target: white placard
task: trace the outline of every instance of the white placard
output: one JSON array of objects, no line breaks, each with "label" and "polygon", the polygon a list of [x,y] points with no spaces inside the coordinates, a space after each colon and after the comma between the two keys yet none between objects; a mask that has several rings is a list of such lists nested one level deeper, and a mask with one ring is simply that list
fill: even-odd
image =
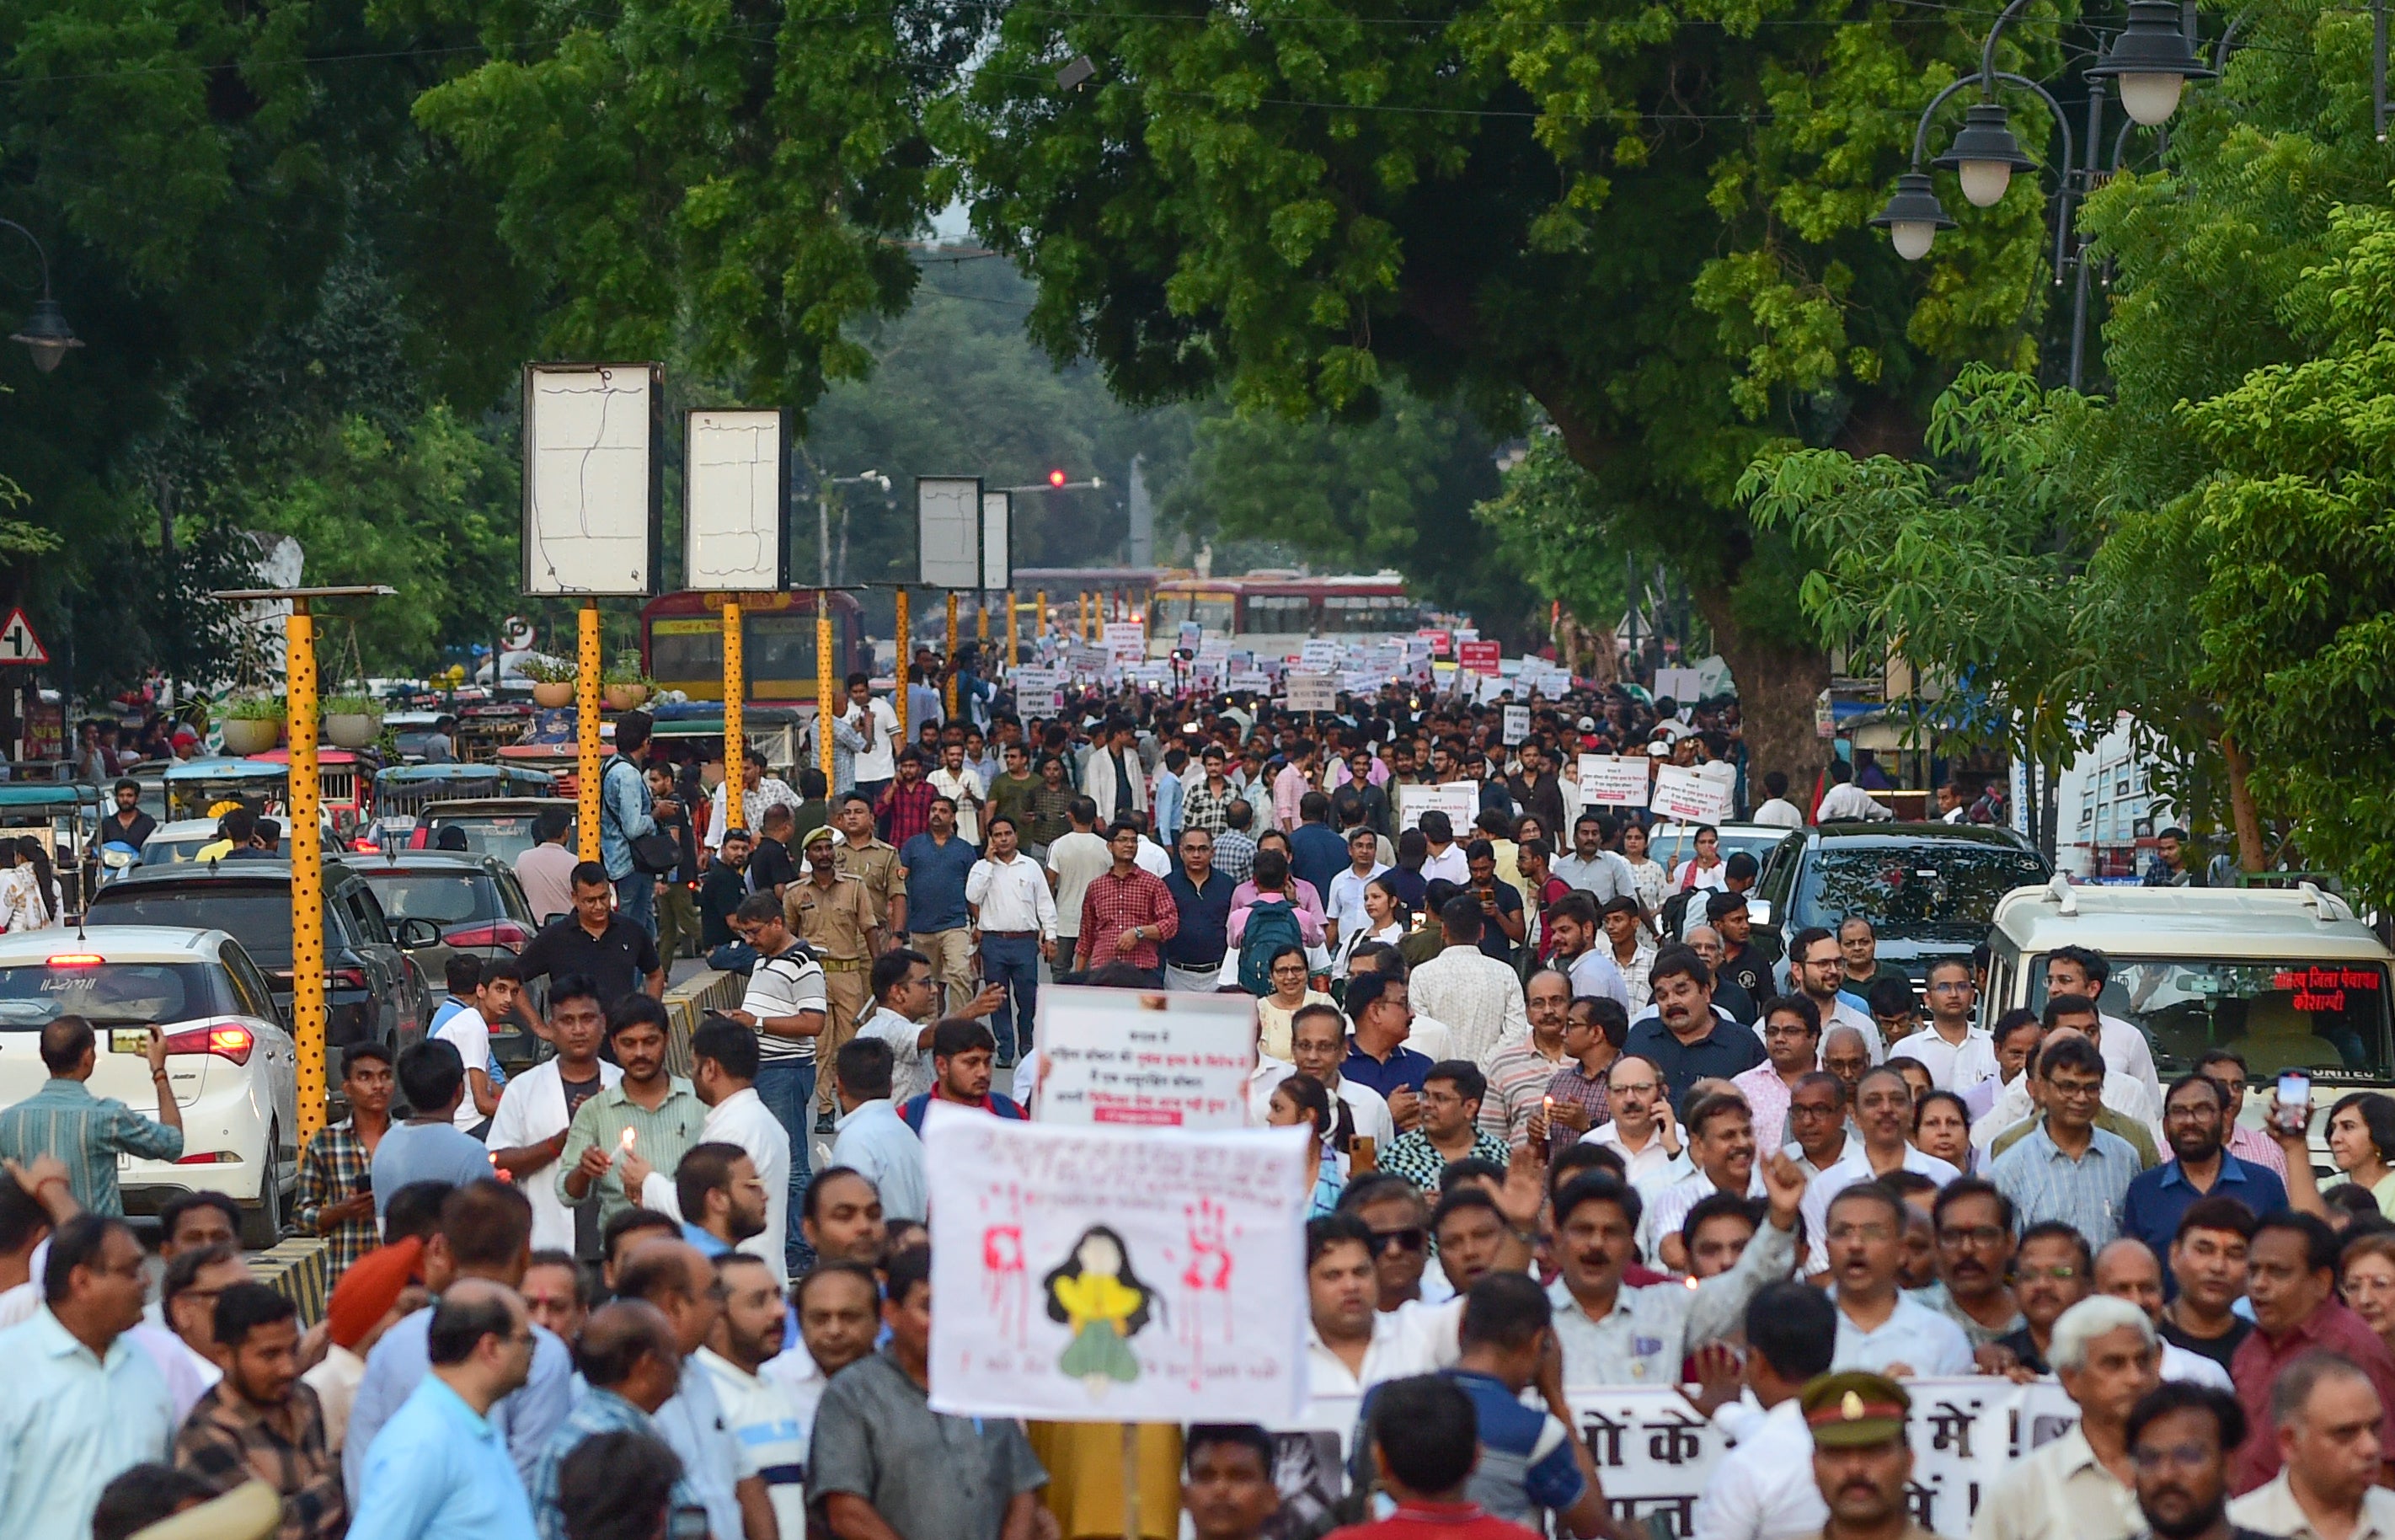
[{"label": "white placard", "polygon": [[[1949,1540],[1966,1540],[1980,1497],[2013,1463],[2068,1432],[2077,1420],[2077,1408],[2052,1379],[2019,1386],[1993,1376],[1905,1380],[1911,1404],[1907,1431],[1915,1462],[1907,1494],[1913,1520]],[[1599,1473],[1609,1508],[1618,1523],[1668,1514],[1674,1534],[1689,1534],[1694,1503],[1731,1449],[1717,1427],[1697,1414],[1676,1389],[1568,1388],[1567,1400]],[[1275,1426],[1276,1445],[1311,1434],[1333,1434],[1343,1449],[1356,1430],[1361,1408],[1356,1398],[1316,1397],[1296,1422]],[[1314,1489],[1317,1500],[1337,1498],[1344,1485],[1333,1478]]]},{"label": "white placard", "polygon": [[1136,665],[1145,660],[1146,653],[1145,626],[1141,620],[1105,622],[1102,629],[1102,645],[1115,663],[1127,666]]},{"label": "white placard", "polygon": [[1399,788],[1399,831],[1417,827],[1422,814],[1436,807],[1447,814],[1456,838],[1465,838],[1479,811],[1480,781],[1462,780],[1442,784],[1404,786]]},{"label": "white placard", "polygon": [[1335,667],[1340,660],[1341,644],[1336,638],[1308,638],[1302,645],[1299,657],[1310,670],[1323,670]]},{"label": "white placard", "polygon": [[1644,755],[1616,756],[1583,753],[1578,757],[1576,771],[1581,798],[1584,804],[1635,807],[1647,805],[1651,777],[1649,758]]},{"label": "white placard", "polygon": [[738,591],[779,591],[787,586],[785,526],[787,503],[783,412],[777,409],[692,410],[685,417],[684,588]]},{"label": "white placard", "polygon": [[1271,677],[1263,671],[1253,670],[1235,670],[1228,673],[1225,688],[1231,693],[1249,693],[1262,695],[1269,692],[1272,684]]},{"label": "white placard", "polygon": [[918,583],[930,588],[969,591],[982,587],[982,484],[979,478],[946,477],[917,477],[916,484],[919,547]]},{"label": "white placard", "polygon": [[1039,993],[1037,1032],[1042,1051],[1039,1081],[1031,1092],[1033,1119],[1048,1122],[1213,1129],[1245,1127],[1248,1082],[1256,1066],[1257,1016],[1253,999],[1243,995],[1050,987]]},{"label": "white placard", "polygon": [[1299,712],[1330,712],[1336,709],[1337,682],[1330,673],[1291,671],[1286,676],[1287,710]]},{"label": "white placard", "polygon": [[1660,765],[1657,769],[1650,800],[1651,808],[1664,820],[1687,824],[1718,824],[1728,819],[1733,809],[1736,768],[1724,761],[1700,766]]},{"label": "white placard", "polygon": [[662,524],[655,450],[658,426],[657,366],[646,364],[532,365],[523,373],[523,591],[549,595],[645,595],[654,592]]},{"label": "white placard", "polygon": [[1657,698],[1671,697],[1677,706],[1684,709],[1691,707],[1704,695],[1703,673],[1700,670],[1680,667],[1657,669],[1652,694]]},{"label": "white placard", "polygon": [[1502,743],[1509,745],[1520,745],[1528,740],[1530,731],[1530,708],[1526,704],[1507,704],[1502,710]]},{"label": "white placard", "polygon": [[1000,594],[1012,588],[1012,492],[985,490],[982,497],[981,551],[982,568],[981,590]]},{"label": "white placard", "polygon": [[1303,1403],[1306,1323],[1303,1238],[1308,1193],[1304,1129],[1264,1129],[1200,1133],[1171,1129],[1082,1127],[1007,1120],[936,1103],[922,1128],[931,1194],[934,1311],[930,1355],[930,1405],[944,1414],[1066,1421],[1295,1421]]},{"label": "white placard", "polygon": [[1011,670],[1009,677],[1011,684],[1017,693],[1048,693],[1062,689],[1065,683],[1065,670],[1052,668],[1025,665]]}]

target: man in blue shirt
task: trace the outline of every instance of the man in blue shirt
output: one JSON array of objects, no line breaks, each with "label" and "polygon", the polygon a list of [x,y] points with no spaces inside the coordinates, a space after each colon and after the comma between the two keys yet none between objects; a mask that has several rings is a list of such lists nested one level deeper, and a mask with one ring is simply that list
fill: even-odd
[{"label": "man in blue shirt", "polygon": [[971,934],[966,884],[978,856],[973,845],[957,835],[957,803],[942,795],[930,803],[927,831],[907,839],[898,852],[898,878],[906,886],[906,921],[910,945],[930,961],[934,980],[946,987],[946,1011],[959,1011],[973,998]]},{"label": "man in blue shirt", "polygon": [[1767,1061],[1760,1040],[1753,1029],[1717,1015],[1713,1005],[1714,976],[1708,964],[1691,949],[1671,945],[1658,954],[1649,971],[1656,1015],[1631,1026],[1622,1052],[1650,1058],[1662,1069],[1675,1109],[1685,1114],[1688,1091],[1700,1078],[1731,1079]]},{"label": "man in blue shirt", "polygon": [[[2215,1196],[2235,1198],[2258,1218],[2286,1208],[2287,1199],[2283,1180],[2268,1168],[2240,1161],[2226,1151],[2227,1093],[2216,1080],[2192,1073],[2173,1084],[2164,1097],[2163,1134],[2175,1159],[2131,1180],[2124,1201],[2120,1233],[2143,1241],[2157,1257],[2167,1255],[2184,1213],[2199,1199]],[[2175,1294],[2176,1282],[2165,1269],[2165,1286]]]},{"label": "man in blue shirt", "polygon": [[1376,971],[1351,976],[1344,1001],[1353,1025],[1348,1054],[1340,1066],[1340,1077],[1378,1092],[1388,1104],[1392,1119],[1400,1130],[1412,1129],[1419,1118],[1419,1094],[1435,1063],[1429,1056],[1404,1046],[1413,1020],[1404,978]]},{"label": "man in blue shirt", "polygon": [[1320,791],[1308,791],[1298,800],[1299,826],[1290,833],[1292,874],[1315,886],[1317,896],[1328,895],[1331,883],[1350,862],[1346,842],[1330,827],[1330,799]]},{"label": "man in blue shirt", "polygon": [[[615,890],[618,912],[655,937],[655,892],[657,875],[636,870],[630,842],[657,830],[655,803],[639,763],[650,738],[652,720],[646,712],[635,710],[622,713],[615,722],[615,754],[603,767],[601,784],[601,860]],[[668,813],[679,810],[669,800],[663,808]]]},{"label": "man in blue shirt", "polygon": [[1236,883],[1214,867],[1214,835],[1203,829],[1190,828],[1184,830],[1177,844],[1182,864],[1163,880],[1180,915],[1179,928],[1162,948],[1167,989],[1211,992],[1215,989],[1227,947],[1227,927]]},{"label": "man in blue shirt", "polygon": [[[487,1298],[495,1286],[509,1302],[530,1262],[531,1203],[516,1188],[486,1177],[454,1191],[443,1203],[437,1234],[443,1244],[426,1249],[426,1281],[444,1304],[456,1287],[469,1288],[468,1299]],[[509,1383],[472,1409],[472,1424],[497,1440],[499,1457],[509,1463],[519,1500],[549,1440],[571,1409],[574,1368],[569,1348],[548,1329],[525,1321],[521,1302],[513,1305],[519,1331],[528,1331],[526,1362]],[[431,1335],[442,1311],[418,1310],[394,1324],[374,1348],[354,1402],[343,1453],[344,1477],[352,1512],[362,1516],[377,1435],[401,1414],[422,1387],[441,1377]],[[452,1343],[460,1355],[479,1349]],[[460,1415],[444,1417],[447,1425],[460,1425]],[[410,1480],[403,1466],[393,1479]]]},{"label": "man in blue shirt", "polygon": [[[540,1334],[512,1288],[487,1279],[464,1279],[450,1284],[433,1308],[417,1313],[429,1321],[421,1334],[430,1368],[388,1421],[377,1427],[361,1458],[350,1534],[356,1540],[538,1540],[523,1473],[491,1416],[497,1405],[527,1384]],[[353,1420],[351,1434],[353,1449],[363,1440]]]}]

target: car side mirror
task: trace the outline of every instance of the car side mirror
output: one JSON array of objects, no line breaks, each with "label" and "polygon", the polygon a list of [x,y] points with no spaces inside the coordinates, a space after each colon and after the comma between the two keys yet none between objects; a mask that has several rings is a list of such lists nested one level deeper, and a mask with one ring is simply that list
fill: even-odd
[{"label": "car side mirror", "polygon": [[1769,925],[1773,920],[1773,912],[1770,901],[1755,897],[1750,895],[1747,899],[1746,909],[1751,923],[1757,925]]},{"label": "car side mirror", "polygon": [[396,941],[401,948],[413,950],[438,944],[442,937],[440,927],[430,920],[419,917],[401,919],[395,926]]}]

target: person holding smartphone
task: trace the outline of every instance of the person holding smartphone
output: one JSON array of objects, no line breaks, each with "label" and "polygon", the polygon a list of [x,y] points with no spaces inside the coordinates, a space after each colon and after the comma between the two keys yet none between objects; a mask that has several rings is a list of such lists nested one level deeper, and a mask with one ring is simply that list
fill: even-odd
[{"label": "person holding smartphone", "polygon": [[25,1165],[46,1154],[64,1163],[71,1192],[86,1212],[117,1218],[124,1214],[115,1157],[125,1153],[139,1159],[174,1161],[185,1152],[181,1113],[169,1080],[165,1042],[158,1027],[112,1030],[110,1052],[117,1052],[117,1037],[140,1035],[158,1106],[154,1121],[114,1098],[93,1097],[86,1087],[98,1063],[98,1041],[91,1024],[79,1015],[60,1015],[40,1029],[39,1053],[50,1078],[34,1095],[0,1113],[0,1156]]}]

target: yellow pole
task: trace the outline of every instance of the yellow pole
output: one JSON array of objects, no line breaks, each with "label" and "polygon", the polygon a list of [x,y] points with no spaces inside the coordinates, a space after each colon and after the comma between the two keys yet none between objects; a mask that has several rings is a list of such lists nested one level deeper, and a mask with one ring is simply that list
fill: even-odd
[{"label": "yellow pole", "polygon": [[1011,671],[1017,666],[1019,658],[1019,628],[1018,597],[1011,590],[1007,596],[1006,644],[1006,665]]},{"label": "yellow pole", "polygon": [[902,586],[896,589],[894,596],[894,628],[897,639],[893,707],[897,727],[898,743],[893,746],[893,755],[908,742],[908,685],[910,626],[909,595],[906,588]]},{"label": "yellow pole", "polygon": [[[723,722],[723,752],[726,793],[725,820],[726,828],[743,828],[745,779],[745,663],[742,610],[738,601],[726,600],[722,607]],[[713,835],[720,840],[721,830],[714,830]]]},{"label": "yellow pole", "polygon": [[318,684],[311,617],[306,598],[295,599],[286,622],[286,716],[289,742],[286,807],[291,861],[294,1037],[298,1050],[297,1092],[298,1139],[302,1148],[325,1122],[327,1030],[320,828],[321,784],[318,753]]},{"label": "yellow pole", "polygon": [[1044,644],[1051,619],[1047,591],[1043,590],[1037,591],[1035,604],[1035,636]]},{"label": "yellow pole", "polygon": [[[988,596],[986,591],[977,595],[976,611],[976,638],[983,645],[983,651],[986,652],[990,634]],[[1012,606],[1012,597],[1010,593],[1010,609]]]},{"label": "yellow pole", "polygon": [[946,596],[946,661],[948,671],[944,685],[944,712],[946,719],[953,720],[957,711],[957,687],[954,665],[959,641],[959,594],[951,590]]},{"label": "yellow pole", "polygon": [[831,726],[835,713],[835,678],[833,659],[833,628],[829,609],[829,590],[817,590],[816,597],[815,649],[817,654],[816,672],[818,765],[828,790],[833,784],[834,747]]},{"label": "yellow pole", "polygon": [[602,617],[595,601],[586,601],[579,612],[576,689],[577,721],[577,853],[581,861],[600,860],[601,783],[603,773],[601,735]]},{"label": "yellow pole", "polygon": [[1084,590],[1078,596],[1078,614],[1081,637],[1085,644],[1095,639],[1092,628],[1092,594]]}]

